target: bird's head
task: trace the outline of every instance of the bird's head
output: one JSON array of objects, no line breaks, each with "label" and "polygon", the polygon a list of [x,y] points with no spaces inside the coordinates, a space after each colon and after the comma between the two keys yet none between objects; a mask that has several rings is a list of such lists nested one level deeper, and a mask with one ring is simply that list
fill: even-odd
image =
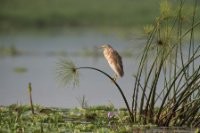
[{"label": "bird's head", "polygon": [[104,44],[98,47],[99,48],[108,49],[109,48],[113,48],[108,44]]}]

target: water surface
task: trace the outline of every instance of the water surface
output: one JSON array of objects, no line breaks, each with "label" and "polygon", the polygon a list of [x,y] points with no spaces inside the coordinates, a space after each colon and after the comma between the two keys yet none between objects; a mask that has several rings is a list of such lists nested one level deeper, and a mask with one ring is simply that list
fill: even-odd
[{"label": "water surface", "polygon": [[[104,43],[110,43],[113,47],[119,51],[123,51],[130,50],[135,51],[136,55],[141,50],[142,42],[144,41],[138,40],[135,41],[129,40],[112,33],[105,33],[93,31],[84,31],[76,31],[54,32],[49,32],[45,33],[37,32],[21,32],[13,34],[2,34],[0,38],[0,46],[5,47],[14,46],[24,54],[12,57],[8,56],[4,57],[0,57],[0,105],[9,105],[14,103],[29,104],[29,99],[27,87],[29,82],[32,82],[33,94],[33,103],[41,105],[55,107],[75,107],[80,106],[80,100],[84,95],[89,105],[113,104],[117,107],[124,107],[124,103],[116,87],[103,75],[97,72],[90,70],[81,70],[80,79],[80,85],[74,88],[70,87],[69,88],[61,86],[56,77],[56,64],[59,60],[60,56],[48,54],[54,52],[78,53],[87,49],[92,50],[97,46]],[[124,78],[117,80],[123,89],[128,99],[131,100],[131,94],[133,90],[134,81],[132,75],[136,70],[139,55],[133,58],[123,58],[125,74]],[[77,66],[89,66],[96,67],[112,75],[114,75],[113,71],[112,71],[103,57],[95,58],[91,56],[73,56],[69,54],[64,58],[69,58],[74,61]],[[27,68],[27,72],[21,73],[15,72],[15,68],[21,68]]]}]

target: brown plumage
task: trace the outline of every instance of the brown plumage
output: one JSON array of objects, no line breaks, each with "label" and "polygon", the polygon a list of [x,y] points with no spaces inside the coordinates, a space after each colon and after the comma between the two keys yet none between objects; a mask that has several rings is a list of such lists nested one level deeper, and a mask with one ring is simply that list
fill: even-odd
[{"label": "brown plumage", "polygon": [[106,44],[107,45],[102,45],[101,48],[103,48],[103,52],[104,56],[108,62],[108,63],[112,69],[115,73],[116,74],[114,79],[116,79],[118,77],[123,77],[124,73],[123,68],[122,58],[121,57],[116,50],[111,47],[110,45]]}]

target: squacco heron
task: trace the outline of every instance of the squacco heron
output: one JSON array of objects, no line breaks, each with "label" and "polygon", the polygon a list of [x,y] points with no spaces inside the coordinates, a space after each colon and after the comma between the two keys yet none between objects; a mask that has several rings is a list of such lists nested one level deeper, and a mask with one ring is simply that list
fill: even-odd
[{"label": "squacco heron", "polygon": [[109,65],[115,73],[115,75],[113,79],[116,80],[118,76],[119,77],[123,77],[124,74],[123,67],[122,59],[118,52],[109,45],[107,44],[103,45],[100,47],[103,48],[103,52],[104,56],[106,59]]}]

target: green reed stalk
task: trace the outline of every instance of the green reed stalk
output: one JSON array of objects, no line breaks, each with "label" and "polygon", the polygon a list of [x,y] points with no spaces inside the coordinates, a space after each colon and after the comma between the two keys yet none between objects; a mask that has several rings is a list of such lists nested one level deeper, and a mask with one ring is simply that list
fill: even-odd
[{"label": "green reed stalk", "polygon": [[182,73],[183,75],[183,71],[194,61],[200,58],[200,55],[199,55],[195,57],[193,56],[195,55],[193,55],[190,60],[190,61],[186,63],[182,69],[178,72],[177,72],[176,76],[169,87],[169,89],[167,93],[165,95],[159,109],[156,120],[156,123],[159,123],[159,118],[164,106],[164,105],[167,100],[167,96],[168,98],[170,91],[171,93],[172,85],[173,87],[179,77],[181,76]]},{"label": "green reed stalk", "polygon": [[[188,92],[189,91],[191,86],[195,83],[196,80],[192,80],[188,85],[184,91],[182,92],[180,96],[177,100],[177,101],[173,107],[170,112],[172,112],[168,114],[168,117],[164,125],[168,126],[170,122],[172,117],[175,113],[176,110],[181,104],[182,103],[186,100],[189,98],[187,97],[190,97],[193,92],[199,88],[196,88],[190,92]],[[196,79],[200,78],[200,77],[199,75]],[[187,91],[188,93],[187,95]]]},{"label": "green reed stalk", "polygon": [[[190,38],[189,49],[188,54],[189,52],[188,59],[189,61],[191,54],[191,52],[194,53],[194,30],[193,25],[194,27],[196,13],[197,7],[197,0],[195,0],[194,8],[193,12],[192,21],[192,25],[191,23],[192,27],[190,34]],[[194,71],[194,62],[192,66],[192,67]],[[189,72],[189,67],[188,69],[188,74]]]},{"label": "green reed stalk", "polygon": [[[155,65],[156,65],[156,64],[158,57],[159,56],[157,56],[154,61],[153,64],[152,64],[148,74],[145,81],[144,88],[142,91],[141,101],[140,108],[140,119],[138,120],[141,120],[143,110],[144,100],[145,102],[144,98],[146,95],[146,89],[148,88],[148,84],[152,73]],[[145,112],[145,120],[144,120],[146,124],[146,122],[147,115]],[[144,111],[147,112],[147,111],[148,110]]]},{"label": "green reed stalk", "polygon": [[34,112],[34,108],[32,98],[32,87],[30,82],[28,85],[29,97],[31,108],[32,114],[36,114]]},{"label": "green reed stalk", "polygon": [[[185,116],[179,123],[181,123],[178,125],[182,126],[186,123],[188,122],[188,126],[190,126],[191,123],[190,122],[194,120],[196,115],[197,115],[200,108],[200,101],[199,103],[200,99],[197,99],[197,101],[195,103],[193,99],[192,103],[189,104],[189,106],[187,106],[189,110],[190,111],[186,110],[185,113],[186,111]],[[193,106],[196,105],[198,106]]]},{"label": "green reed stalk", "polygon": [[[152,43],[153,40],[155,36],[155,34],[158,28],[159,23],[158,21],[155,25],[153,30],[149,36],[149,38],[147,40],[147,45],[146,45],[141,58],[137,73],[133,91],[132,100],[132,112],[134,112],[134,120],[136,121],[137,110],[138,94],[140,83],[139,83],[141,79],[142,73],[146,63],[145,63],[147,58],[148,52]],[[142,96],[141,105],[140,107],[142,107],[143,106],[144,98],[146,90],[146,86],[143,91],[144,92]],[[142,112],[142,109],[140,108],[140,112]]]}]

